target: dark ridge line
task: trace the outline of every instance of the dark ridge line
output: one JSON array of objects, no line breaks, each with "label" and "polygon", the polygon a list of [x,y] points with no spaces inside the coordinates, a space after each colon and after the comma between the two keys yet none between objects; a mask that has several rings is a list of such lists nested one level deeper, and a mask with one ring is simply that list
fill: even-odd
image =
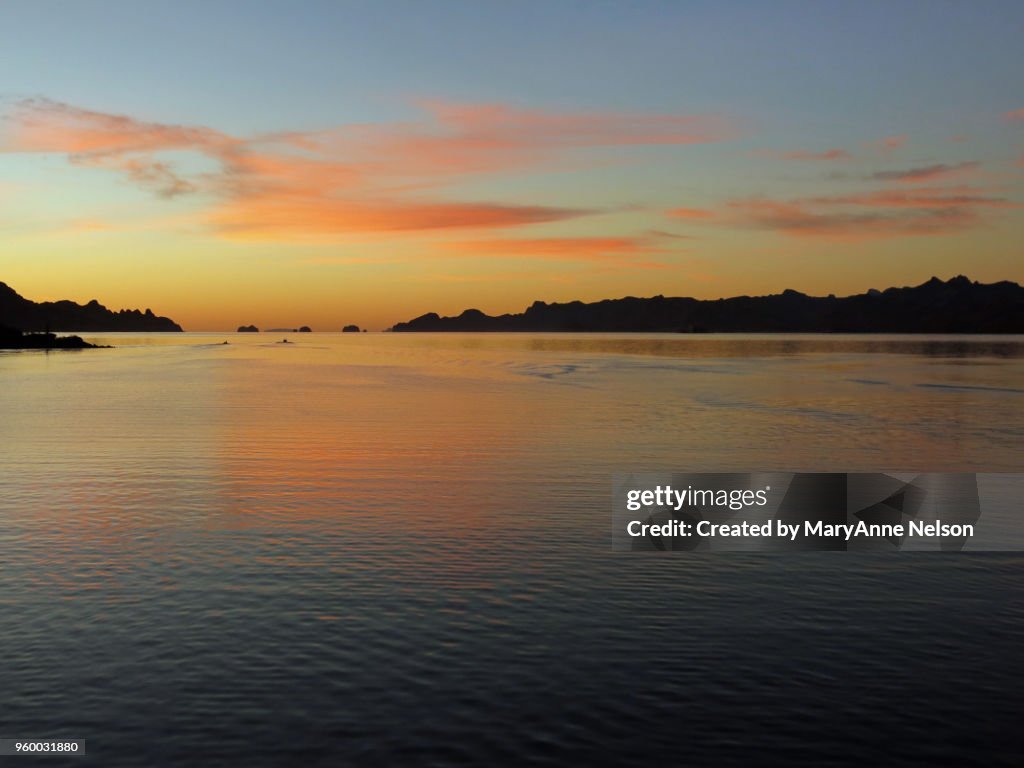
[{"label": "dark ridge line", "polygon": [[780,294],[756,297],[742,296],[712,300],[664,297],[612,299],[589,303],[578,301],[548,304],[537,300],[522,313],[491,316],[472,308],[455,317],[442,317],[432,312],[392,327],[394,332],[663,332],[686,333],[923,333],[1024,334],[1024,288],[1010,280],[984,285],[959,275],[945,282],[936,277],[918,286],[891,288],[843,297],[814,297],[789,289]]}]

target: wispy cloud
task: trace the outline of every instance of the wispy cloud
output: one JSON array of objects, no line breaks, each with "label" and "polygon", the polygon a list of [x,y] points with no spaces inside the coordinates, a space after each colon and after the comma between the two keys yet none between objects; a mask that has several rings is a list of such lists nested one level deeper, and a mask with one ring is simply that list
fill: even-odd
[{"label": "wispy cloud", "polygon": [[19,102],[7,119],[0,150],[4,152],[66,154],[70,163],[78,166],[103,168],[117,172],[136,185],[163,198],[170,198],[198,190],[196,185],[180,177],[168,163],[154,159],[154,153],[177,150],[195,150],[222,158],[242,148],[242,143],[212,129],[144,122],[129,117],[93,111],[45,99],[27,99]]},{"label": "wispy cloud", "polygon": [[1024,121],[1024,108],[1014,110],[1004,113],[1003,117],[1005,120],[1014,122],[1019,121]]},{"label": "wispy cloud", "polygon": [[362,158],[374,158],[378,170],[412,171],[423,173],[475,173],[538,166],[568,151],[598,147],[706,144],[733,138],[737,132],[733,124],[724,117],[697,115],[590,113],[555,112],[523,109],[501,104],[468,104],[429,100],[415,101],[428,118],[418,123],[351,127],[325,137],[334,147],[356,151]]},{"label": "wispy cloud", "polygon": [[[736,134],[730,121],[717,116],[562,112],[522,109],[507,105],[419,101],[420,118],[414,122],[348,126],[313,132],[286,132],[239,138],[210,128],[146,122],[127,116],[98,112],[44,99],[21,100],[8,116],[0,151],[61,153],[74,165],[110,170],[133,184],[166,200],[199,192],[207,196],[202,222],[224,237],[250,239],[342,238],[356,234],[515,227],[587,215],[589,210],[528,204],[503,204],[449,199],[443,190],[463,177],[514,171],[555,169],[573,152],[597,147],[697,144],[724,140]],[[216,162],[216,172],[184,173],[161,153],[190,150]]]},{"label": "wispy cloud", "polygon": [[130,117],[94,111],[43,98],[19,100],[9,118],[10,132],[4,151],[65,153],[80,157],[95,157],[105,155],[120,155],[174,149],[191,149],[199,147],[217,148],[222,151],[241,142],[211,129],[140,121]]},{"label": "wispy cloud", "polygon": [[542,282],[546,284],[561,284],[575,286],[578,282],[578,277],[574,275],[553,273],[549,270],[526,270],[517,269],[505,271],[495,272],[489,270],[483,273],[469,273],[465,272],[449,273],[437,270],[432,270],[428,273],[418,274],[408,279],[420,283],[460,284],[493,284],[497,281],[529,281]]},{"label": "wispy cloud", "polygon": [[701,208],[680,207],[671,209],[666,212],[670,217],[681,219],[696,220],[711,218],[714,214],[713,210]]},{"label": "wispy cloud", "polygon": [[1004,197],[995,196],[989,191],[975,187],[963,186],[950,187],[921,187],[909,189],[886,189],[854,194],[803,198],[808,202],[815,205],[836,206],[842,205],[871,206],[894,208],[917,208],[921,209],[962,207],[967,206],[982,208],[1015,208],[1021,205]]},{"label": "wispy cloud", "polygon": [[751,154],[755,156],[770,157],[785,160],[808,161],[840,161],[852,159],[852,155],[846,150],[839,148],[834,148],[821,151],[795,150],[791,151],[782,151],[767,149],[752,150]]},{"label": "wispy cloud", "polygon": [[669,265],[647,259],[652,255],[666,253],[666,249],[659,247],[648,238],[640,237],[553,237],[549,238],[511,238],[454,242],[444,245],[449,254],[485,258],[542,259],[552,261],[579,261],[648,269],[663,269]]},{"label": "wispy cloud", "polygon": [[67,225],[67,230],[78,234],[107,231],[112,229],[112,225],[107,221],[96,219],[84,218],[70,221]]},{"label": "wispy cloud", "polygon": [[328,239],[351,233],[392,233],[516,227],[531,224],[557,221],[585,214],[585,210],[525,205],[520,206],[462,202],[418,202],[381,199],[338,199],[286,192],[232,200],[213,209],[206,220],[222,235],[239,239],[273,240],[278,239]]},{"label": "wispy cloud", "polygon": [[648,237],[655,238],[661,238],[671,240],[692,240],[697,238],[694,235],[686,234],[681,234],[659,229],[651,229],[646,232]]},{"label": "wispy cloud", "polygon": [[890,152],[902,148],[907,142],[909,138],[907,134],[902,134],[884,137],[877,140],[866,142],[867,147],[884,152]]},{"label": "wispy cloud", "polygon": [[976,161],[970,161],[954,164],[935,164],[927,166],[899,170],[885,171],[875,173],[870,176],[876,180],[915,183],[938,181],[972,174],[980,167],[980,163]]},{"label": "wispy cloud", "polygon": [[754,198],[729,201],[723,212],[723,218],[732,225],[777,231],[792,236],[847,240],[945,234],[964,230],[984,223],[991,211],[1019,207],[1015,202],[969,187],[922,187],[906,190],[886,189],[854,194],[779,200],[767,198]]}]

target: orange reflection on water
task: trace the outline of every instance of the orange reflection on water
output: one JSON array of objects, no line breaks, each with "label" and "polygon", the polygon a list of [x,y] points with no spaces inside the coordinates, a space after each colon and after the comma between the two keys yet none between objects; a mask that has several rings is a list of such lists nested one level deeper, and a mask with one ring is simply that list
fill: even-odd
[{"label": "orange reflection on water", "polygon": [[[230,338],[184,335],[117,339],[115,348],[74,355],[1,355],[4,488],[0,518],[40,564],[59,556],[82,565],[75,580],[58,583],[61,590],[124,582],[156,563],[172,563],[161,575],[173,589],[174,572],[187,572],[199,553],[226,568],[252,563],[306,569],[354,567],[382,549],[414,555],[437,578],[484,578],[473,552],[478,547],[521,546],[553,531],[569,540],[592,541],[607,515],[607,485],[612,474],[633,471],[1012,471],[1020,426],[1019,400],[1024,392],[1021,340],[722,337],[563,335],[294,335],[288,346],[263,334]],[[310,535],[339,545],[313,554],[306,545]]]}]

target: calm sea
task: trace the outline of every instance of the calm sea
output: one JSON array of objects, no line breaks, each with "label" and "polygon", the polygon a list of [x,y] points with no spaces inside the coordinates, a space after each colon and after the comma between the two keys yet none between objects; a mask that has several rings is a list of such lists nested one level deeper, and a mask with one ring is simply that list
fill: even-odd
[{"label": "calm sea", "polygon": [[791,470],[1024,472],[1024,338],[931,337],[295,334],[281,345],[282,334],[89,335],[115,349],[0,353],[0,737],[85,738],[89,755],[73,765],[401,765],[587,764],[661,765],[1024,765],[1019,732],[1024,700],[1024,556],[1017,554],[617,554],[610,547],[611,475],[625,472]]}]

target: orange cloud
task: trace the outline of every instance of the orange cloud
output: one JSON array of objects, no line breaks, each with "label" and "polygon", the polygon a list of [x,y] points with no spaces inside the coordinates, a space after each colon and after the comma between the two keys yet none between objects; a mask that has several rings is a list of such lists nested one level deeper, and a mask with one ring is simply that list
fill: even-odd
[{"label": "orange cloud", "polygon": [[681,207],[668,210],[667,214],[673,218],[688,219],[706,219],[714,216],[714,212],[707,209]]},{"label": "orange cloud", "polygon": [[1012,121],[1020,121],[1024,120],[1024,108],[1020,108],[1012,111],[1006,112],[1003,116],[1005,120]]},{"label": "orange cloud", "polygon": [[[362,233],[515,227],[583,215],[589,211],[539,206],[422,198],[423,191],[442,187],[463,176],[533,169],[553,170],[570,151],[597,147],[692,144],[724,140],[736,132],[724,117],[683,115],[555,112],[523,109],[497,104],[457,104],[435,101],[417,102],[424,115],[416,122],[344,127],[321,132],[284,132],[241,139],[209,128],[154,123],[79,108],[43,99],[20,101],[10,116],[0,151],[64,153],[76,165],[114,171],[133,184],[167,199],[202,191],[213,200],[200,219],[223,237],[268,239],[339,238]],[[217,172],[185,175],[159,153],[190,150],[216,161]]]},{"label": "orange cloud", "polygon": [[342,234],[420,232],[460,229],[506,228],[560,220],[582,215],[587,211],[535,206],[517,206],[473,203],[413,202],[398,200],[347,199],[305,195],[270,194],[229,201],[212,209],[206,217],[207,224],[223,236],[245,240],[316,239],[335,239]]}]

